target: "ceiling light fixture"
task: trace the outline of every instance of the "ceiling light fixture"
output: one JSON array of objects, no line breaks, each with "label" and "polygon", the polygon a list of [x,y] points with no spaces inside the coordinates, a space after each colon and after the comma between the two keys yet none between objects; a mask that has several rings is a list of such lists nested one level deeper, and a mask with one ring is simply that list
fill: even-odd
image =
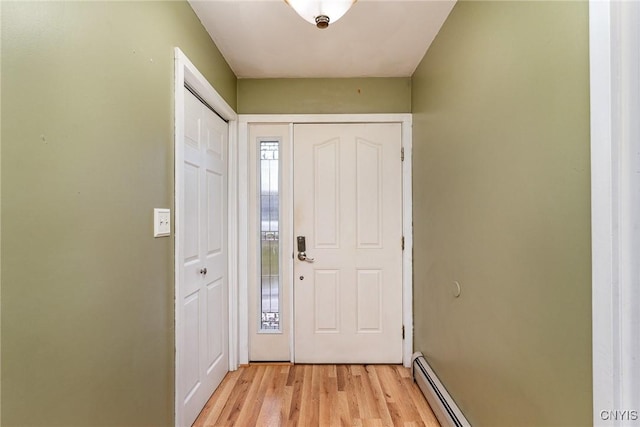
[{"label": "ceiling light fixture", "polygon": [[330,23],[334,23],[340,19],[351,7],[357,0],[285,0],[285,2],[295,10],[297,14],[307,21],[315,25],[319,28],[323,29],[328,27]]}]

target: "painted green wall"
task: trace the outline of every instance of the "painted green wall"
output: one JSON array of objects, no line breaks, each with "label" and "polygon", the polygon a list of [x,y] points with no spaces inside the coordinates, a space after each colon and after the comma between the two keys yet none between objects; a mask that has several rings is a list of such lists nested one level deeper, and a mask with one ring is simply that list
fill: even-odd
[{"label": "painted green wall", "polygon": [[162,2],[2,2],[2,143],[1,147],[2,283],[2,426],[173,425],[174,366],[173,239],[152,237],[152,208],[173,206],[173,109],[174,45],[182,49],[233,108],[236,104],[236,78],[186,2],[166,1]]},{"label": "painted green wall", "polygon": [[[422,350],[473,426],[586,426],[592,423],[590,202],[588,2],[462,2],[458,2],[412,79],[414,200],[415,350]],[[454,280],[461,284],[461,297],[454,298]]]},{"label": "painted green wall", "polygon": [[320,114],[343,113],[407,113],[411,111],[411,78],[362,78],[320,79],[299,78],[301,79],[238,79],[238,112],[242,114]]}]

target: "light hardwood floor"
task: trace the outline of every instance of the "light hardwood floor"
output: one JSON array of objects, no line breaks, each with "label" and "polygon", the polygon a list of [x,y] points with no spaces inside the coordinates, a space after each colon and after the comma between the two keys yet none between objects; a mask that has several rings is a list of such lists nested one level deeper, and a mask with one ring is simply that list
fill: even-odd
[{"label": "light hardwood floor", "polygon": [[236,371],[228,373],[220,386],[207,403],[195,423],[193,427],[216,426],[268,427],[287,426],[313,427],[354,426],[362,427],[375,426],[416,426],[439,427],[438,422],[417,386],[412,381],[409,369],[394,365],[263,365],[259,364],[243,367]]}]

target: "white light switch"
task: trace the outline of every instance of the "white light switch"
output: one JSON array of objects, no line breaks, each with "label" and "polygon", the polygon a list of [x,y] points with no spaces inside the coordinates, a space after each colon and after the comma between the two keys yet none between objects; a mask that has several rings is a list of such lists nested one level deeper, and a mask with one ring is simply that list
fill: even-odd
[{"label": "white light switch", "polygon": [[154,208],[154,237],[160,237],[169,236],[171,231],[170,216],[170,209]]}]

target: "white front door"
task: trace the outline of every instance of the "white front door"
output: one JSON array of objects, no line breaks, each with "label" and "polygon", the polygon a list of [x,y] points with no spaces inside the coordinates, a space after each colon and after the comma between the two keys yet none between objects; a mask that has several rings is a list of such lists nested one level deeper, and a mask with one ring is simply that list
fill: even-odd
[{"label": "white front door", "polygon": [[227,245],[227,179],[226,164],[228,133],[228,125],[185,89],[185,129],[183,147],[183,183],[182,194],[178,199],[180,214],[177,237],[179,241],[179,269],[178,300],[176,306],[179,331],[177,335],[178,366],[177,389],[179,410],[177,424],[181,426],[190,426],[228,371],[228,320]]},{"label": "white front door", "polygon": [[402,196],[401,125],[397,123],[373,124],[294,124],[294,236],[304,236],[306,243],[306,254],[313,262],[294,259],[295,363],[402,363]]}]

